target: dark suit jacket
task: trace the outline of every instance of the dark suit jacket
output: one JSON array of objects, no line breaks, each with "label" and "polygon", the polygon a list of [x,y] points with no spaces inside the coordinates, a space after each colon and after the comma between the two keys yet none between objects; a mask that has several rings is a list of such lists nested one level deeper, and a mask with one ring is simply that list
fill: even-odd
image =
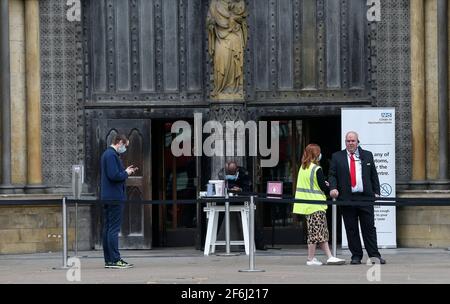
[{"label": "dark suit jacket", "polygon": [[[251,190],[252,183],[248,172],[245,168],[239,166],[238,165],[237,170],[239,172],[238,179],[235,181],[228,181],[227,185],[229,190],[235,186],[241,188],[243,192],[250,192]],[[218,176],[218,178],[224,180],[226,175],[224,168],[223,168],[219,171]]]},{"label": "dark suit jacket", "polygon": [[116,200],[121,201],[126,200],[125,183],[128,177],[128,175],[119,157],[119,155],[112,147],[108,147],[102,155],[101,160],[100,166],[101,170],[101,187],[100,198],[103,200]]},{"label": "dark suit jacket", "polygon": [[[339,199],[345,200],[350,198],[352,194],[351,189],[351,183],[348,159],[347,156],[347,152],[344,148],[344,150],[333,153],[329,171],[329,176],[328,180],[330,185],[330,190],[337,189],[339,192]],[[361,159],[363,188],[365,190],[362,194],[363,196],[374,197],[375,193],[380,195],[380,187],[379,180],[375,165],[374,163],[373,154],[369,151],[364,150],[358,147],[360,159]]]}]

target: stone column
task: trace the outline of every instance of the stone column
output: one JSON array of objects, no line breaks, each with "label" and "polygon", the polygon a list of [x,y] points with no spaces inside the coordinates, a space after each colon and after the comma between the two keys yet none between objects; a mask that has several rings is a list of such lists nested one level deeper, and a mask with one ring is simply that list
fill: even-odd
[{"label": "stone column", "polygon": [[424,9],[424,0],[411,0],[410,16],[411,34],[411,83],[412,115],[412,180],[411,184],[418,186],[425,183],[426,177],[425,136],[425,63],[424,54],[425,50],[424,46],[425,42]]},{"label": "stone column", "polygon": [[26,76],[27,98],[27,160],[28,166],[27,187],[27,192],[32,192],[42,188],[42,162],[41,139],[41,122],[40,85],[41,81],[40,76],[40,54],[39,31],[39,0],[25,0],[25,18],[26,22],[25,26],[26,40]]},{"label": "stone column", "polygon": [[26,116],[27,107],[26,102],[26,92],[25,77],[26,73],[25,64],[25,2],[22,0],[9,0],[10,22],[10,64],[11,94],[10,98],[11,102],[11,181],[15,188],[15,193],[22,193],[27,180],[27,165],[26,126],[27,117]]},{"label": "stone column", "polygon": [[[245,157],[236,156],[236,139],[240,138],[240,136],[245,136],[245,134],[235,134],[236,138],[228,138],[226,133],[226,122],[233,122],[240,121],[246,122],[246,110],[245,105],[241,102],[233,102],[227,103],[221,102],[211,103],[209,120],[218,122],[222,125],[223,149],[222,156],[214,156],[211,160],[211,179],[217,179],[219,171],[224,167],[225,163],[229,160],[236,160],[239,166],[245,166]],[[233,139],[234,143],[234,155],[227,155],[227,146],[229,147]],[[204,135],[208,137],[208,134]]]},{"label": "stone column", "polygon": [[448,99],[448,62],[449,62],[448,58],[449,54],[448,49],[448,4],[447,0],[438,0],[437,18],[438,28],[438,72],[439,94],[438,99],[439,103],[439,175],[440,183],[448,185],[448,179],[449,159],[448,155],[449,151],[448,146],[449,142],[448,137],[449,118],[448,111],[449,104]]},{"label": "stone column", "polygon": [[[237,134],[234,139],[230,136],[226,137],[226,122],[235,122],[241,120],[245,123],[246,121],[246,109],[245,105],[242,101],[238,102],[231,101],[223,102],[225,101],[217,102],[212,101],[210,108],[209,122],[215,121],[221,124],[222,130],[223,145],[220,152],[222,156],[215,156],[211,157],[211,179],[218,179],[218,174],[220,170],[224,168],[226,162],[230,160],[235,160],[238,165],[241,166],[246,167],[245,161],[245,157],[240,156],[236,156],[236,153],[231,153],[234,155],[227,155],[227,148],[233,139],[235,144],[234,148],[234,152],[236,152],[236,139],[243,134]],[[243,236],[239,233],[240,229],[240,223],[238,215],[235,213],[230,213],[230,234],[232,241]],[[219,239],[225,239],[225,222],[224,220],[219,228],[218,235]],[[209,136],[209,134],[205,134],[205,138]]]},{"label": "stone column", "polygon": [[426,178],[429,180],[437,180],[439,176],[439,136],[438,113],[438,73],[437,42],[437,1],[426,1],[425,2],[425,56],[426,94]]},{"label": "stone column", "polygon": [[13,192],[13,188],[11,184],[11,120],[10,81],[10,54],[9,31],[9,0],[0,0],[0,79],[0,100],[2,108],[2,142],[1,140],[2,148],[2,183],[0,186],[0,193],[9,193]]},{"label": "stone column", "polygon": [[[450,20],[447,20],[447,35],[448,33],[447,39],[449,46],[450,49]],[[447,16],[450,16],[450,6],[448,6],[447,12]],[[450,59],[449,57],[448,64],[448,70],[450,74]],[[450,141],[450,125],[448,131],[447,135]],[[450,105],[449,103],[448,113],[448,117],[450,117]],[[448,82],[448,86],[450,89],[450,78],[449,76]],[[450,169],[449,167],[448,173],[450,176]],[[449,150],[450,148],[450,142],[449,144]],[[450,57],[450,54],[449,55]],[[449,161],[450,163],[450,160]]]}]

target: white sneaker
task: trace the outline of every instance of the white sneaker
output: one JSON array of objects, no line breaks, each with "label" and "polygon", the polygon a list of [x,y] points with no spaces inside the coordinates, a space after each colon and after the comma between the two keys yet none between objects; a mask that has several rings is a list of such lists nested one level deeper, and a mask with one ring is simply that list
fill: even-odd
[{"label": "white sneaker", "polygon": [[331,256],[333,257],[328,258],[327,262],[325,263],[328,265],[341,265],[345,264],[345,260],[343,259],[342,259],[335,257]]},{"label": "white sneaker", "polygon": [[306,265],[311,266],[321,266],[322,264],[322,262],[321,262],[315,258],[311,259],[313,260],[308,260],[306,263]]}]

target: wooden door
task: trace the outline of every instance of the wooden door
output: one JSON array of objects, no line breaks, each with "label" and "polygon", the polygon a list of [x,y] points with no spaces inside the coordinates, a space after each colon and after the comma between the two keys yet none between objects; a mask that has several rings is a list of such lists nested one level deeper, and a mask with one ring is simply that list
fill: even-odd
[{"label": "wooden door", "polygon": [[[112,140],[116,134],[125,134],[129,140],[129,145],[127,151],[121,157],[125,168],[130,165],[136,166],[140,169],[126,180],[126,189],[128,201],[152,200],[151,177],[151,142],[150,138],[151,130],[151,124],[150,120],[138,119],[106,119],[100,123],[99,134],[99,144],[101,153],[110,145]],[[152,206],[134,202],[132,203],[126,203],[123,216],[123,221],[119,238],[119,247],[122,249],[150,249],[152,242]]]}]

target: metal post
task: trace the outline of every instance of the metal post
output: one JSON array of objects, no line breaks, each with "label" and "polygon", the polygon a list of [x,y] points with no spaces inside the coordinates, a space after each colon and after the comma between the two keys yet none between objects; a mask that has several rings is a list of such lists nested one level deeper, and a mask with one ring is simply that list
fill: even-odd
[{"label": "metal post", "polygon": [[225,232],[226,250],[226,254],[230,254],[230,218],[229,201],[225,202]]},{"label": "metal post", "polygon": [[335,203],[337,199],[333,198],[332,213],[332,254],[335,258],[337,255],[337,207]]},{"label": "metal post", "polygon": [[[230,206],[228,201],[226,201],[225,204],[225,238],[226,252],[223,254],[219,254],[217,255],[224,256],[235,256],[239,254],[237,253],[231,253],[230,250]],[[228,199],[228,193],[226,193],[225,196],[226,199]]]},{"label": "metal post", "polygon": [[75,242],[74,246],[75,256],[78,256],[78,201],[81,197],[83,181],[84,181],[84,166],[82,165],[73,165],[72,168],[72,187],[74,199],[76,200],[75,207]]},{"label": "metal post", "polygon": [[62,215],[63,235],[63,268],[68,268],[67,263],[68,250],[67,241],[67,212],[66,201],[66,197],[63,197],[62,204]]},{"label": "metal post", "polygon": [[78,255],[78,238],[77,234],[78,228],[78,203],[79,202],[75,203],[75,257],[79,256]]},{"label": "metal post", "polygon": [[239,270],[239,272],[263,272],[266,270],[255,269],[255,259],[254,255],[255,253],[254,242],[254,238],[255,210],[256,209],[254,201],[254,196],[250,196],[249,217],[249,269],[243,270]]}]

